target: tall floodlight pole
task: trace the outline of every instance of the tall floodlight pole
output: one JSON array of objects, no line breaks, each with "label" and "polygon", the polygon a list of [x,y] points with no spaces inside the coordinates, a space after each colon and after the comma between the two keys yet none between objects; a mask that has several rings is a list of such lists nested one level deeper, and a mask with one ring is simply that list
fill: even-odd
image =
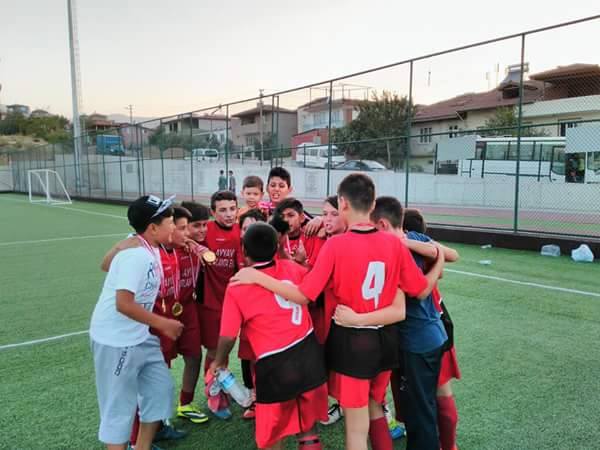
[{"label": "tall floodlight pole", "polygon": [[81,106],[81,87],[79,63],[79,48],[77,32],[77,26],[76,7],[75,0],[67,0],[69,32],[70,55],[71,71],[72,99],[73,117],[72,121],[73,127],[74,159],[76,188],[79,193],[81,187],[81,141],[82,137],[79,111]]}]

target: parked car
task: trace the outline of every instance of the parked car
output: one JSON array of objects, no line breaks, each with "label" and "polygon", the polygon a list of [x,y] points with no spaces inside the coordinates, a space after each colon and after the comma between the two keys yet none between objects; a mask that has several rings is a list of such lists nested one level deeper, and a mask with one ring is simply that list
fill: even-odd
[{"label": "parked car", "polygon": [[379,162],[371,160],[348,160],[334,167],[334,169],[339,170],[367,171],[383,171],[388,169]]},{"label": "parked car", "polygon": [[[297,148],[295,160],[298,165],[306,167],[326,168],[329,164],[328,159],[329,145],[317,145],[310,143],[300,143]],[[344,153],[338,149],[335,145],[331,145],[331,166],[333,167],[345,161]]]},{"label": "parked car", "polygon": [[219,160],[219,152],[217,149],[205,148],[197,148],[192,150],[192,158],[198,161],[208,161],[213,162]]}]

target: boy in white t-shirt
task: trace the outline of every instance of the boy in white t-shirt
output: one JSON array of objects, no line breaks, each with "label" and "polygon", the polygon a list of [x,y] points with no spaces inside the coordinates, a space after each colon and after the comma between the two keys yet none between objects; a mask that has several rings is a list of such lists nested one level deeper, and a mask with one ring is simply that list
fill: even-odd
[{"label": "boy in white t-shirt", "polygon": [[140,247],[123,250],[113,260],[91,320],[90,333],[95,370],[97,394],[100,412],[99,440],[105,444],[109,450],[125,450],[128,442],[135,411],[138,405],[141,423],[136,450],[151,450],[153,437],[161,421],[170,417],[173,400],[173,383],[160,349],[160,343],[157,337],[149,333],[149,327],[153,327],[174,340],[181,334],[183,326],[180,322],[151,313],[161,285],[162,269],[157,245],[169,243],[174,226],[172,216],[171,200],[163,201],[154,196],[142,196],[130,205],[127,214],[130,225],[134,228],[141,243]]}]

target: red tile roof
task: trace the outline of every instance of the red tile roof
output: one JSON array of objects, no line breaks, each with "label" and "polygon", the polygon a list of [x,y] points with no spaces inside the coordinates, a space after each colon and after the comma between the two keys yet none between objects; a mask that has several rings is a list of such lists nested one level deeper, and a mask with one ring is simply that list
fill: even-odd
[{"label": "red tile roof", "polygon": [[530,79],[539,81],[550,82],[562,81],[566,79],[570,79],[584,77],[596,77],[600,76],[600,65],[577,63],[565,66],[558,66],[557,68],[530,75]]}]

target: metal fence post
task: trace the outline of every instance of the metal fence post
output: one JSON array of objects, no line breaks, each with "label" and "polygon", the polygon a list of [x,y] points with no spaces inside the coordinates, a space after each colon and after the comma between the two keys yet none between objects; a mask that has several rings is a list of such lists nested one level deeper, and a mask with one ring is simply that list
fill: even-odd
[{"label": "metal fence post", "polygon": [[522,110],[524,90],[523,88],[524,84],[524,69],[525,47],[525,34],[521,34],[521,48],[520,69],[519,92],[518,112],[517,123],[517,138],[516,161],[515,189],[514,200],[514,210],[513,231],[517,233],[519,226],[518,219],[519,209],[520,167],[522,127]]},{"label": "metal fence post", "polygon": [[[330,195],[331,173],[331,168],[332,154],[331,156],[332,148],[332,132],[331,128],[332,118],[333,89],[333,81],[329,81],[329,90],[328,121],[328,148],[327,171],[327,182],[326,195],[328,196]],[[306,146],[305,148],[305,154],[306,152]]]},{"label": "metal fence post", "polygon": [[[190,193],[192,201],[194,200],[194,158],[193,151],[194,147],[193,138],[193,113],[190,113],[190,178]],[[164,169],[163,167],[163,198],[164,196]]]},{"label": "metal fence post", "polygon": [[143,137],[138,128],[137,133],[140,144],[140,149],[141,175],[142,191],[141,195],[146,195],[145,177],[144,162],[144,146]]},{"label": "metal fence post", "polygon": [[225,154],[225,171],[228,182],[229,182],[228,176],[229,172],[229,105],[227,105],[226,108],[226,123]]},{"label": "metal fence post", "polygon": [[413,70],[413,65],[414,63],[411,59],[409,67],[409,92],[407,110],[406,128],[405,135],[406,143],[405,166],[405,193],[404,206],[408,207],[410,169],[411,143],[411,137],[412,133],[411,129],[412,123],[412,109]]},{"label": "metal fence post", "polygon": [[[91,178],[89,154],[89,147],[88,149],[86,144],[86,155],[87,165],[88,181],[87,179],[88,187],[88,197],[90,198],[92,197],[91,188]],[[84,133],[82,140],[82,142],[88,135]]]},{"label": "metal fence post", "polygon": [[123,179],[122,164],[122,160],[123,154],[119,155],[119,166],[120,182],[120,186],[121,200],[125,199],[124,198],[124,190]]}]

